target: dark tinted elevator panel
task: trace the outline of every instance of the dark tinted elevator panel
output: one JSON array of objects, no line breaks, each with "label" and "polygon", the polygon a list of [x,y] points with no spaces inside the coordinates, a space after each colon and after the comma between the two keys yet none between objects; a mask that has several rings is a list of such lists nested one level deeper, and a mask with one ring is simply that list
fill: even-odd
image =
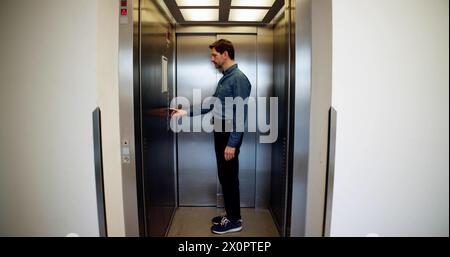
[{"label": "dark tinted elevator panel", "polygon": [[[142,0],[140,11],[141,23],[140,37],[141,41],[140,60],[140,101],[141,106],[142,168],[142,176],[144,187],[143,194],[145,209],[145,219],[146,235],[151,236],[164,236],[168,227],[176,204],[175,200],[174,153],[174,134],[170,129],[167,108],[174,95],[173,67],[174,55],[174,40],[171,25],[161,13],[153,1]],[[167,73],[163,71],[167,69]]]},{"label": "dark tinted elevator panel", "polygon": [[279,103],[278,110],[278,124],[279,132],[277,141],[272,146],[272,159],[271,182],[270,207],[279,230],[281,234],[285,234],[287,205],[286,204],[287,197],[288,143],[289,119],[288,115],[289,111],[289,74],[288,27],[288,23],[287,19],[284,15],[274,26],[273,68],[274,96],[278,98]]}]

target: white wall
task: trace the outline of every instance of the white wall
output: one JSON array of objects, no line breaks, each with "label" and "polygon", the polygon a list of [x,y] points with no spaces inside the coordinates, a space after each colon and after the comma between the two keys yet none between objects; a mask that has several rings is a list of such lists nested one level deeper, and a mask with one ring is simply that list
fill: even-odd
[{"label": "white wall", "polygon": [[92,111],[97,105],[96,78],[96,28],[92,26],[96,21],[96,4],[90,0],[76,1],[25,1],[9,0],[2,2],[0,17],[1,44],[0,51],[0,76],[1,80],[0,95],[0,118],[1,122],[0,153],[0,234],[8,236],[63,236],[72,232],[84,236],[98,236],[92,133]]},{"label": "white wall", "polygon": [[332,102],[338,113],[334,196],[331,236],[364,236],[370,233],[377,233],[381,236],[449,236],[449,39],[449,0],[333,0],[333,83]]},{"label": "white wall", "polygon": [[[92,112],[99,104],[102,109],[105,180],[106,200],[107,208],[113,209],[108,225],[110,235],[123,235],[123,211],[120,192],[120,159],[118,127],[117,72],[117,48],[118,28],[116,12],[118,1],[102,0],[39,0],[3,0],[0,14],[0,96],[0,236],[64,236],[69,233],[76,233],[82,236],[98,236],[98,229],[92,133]],[[118,189],[119,195],[110,192]]]}]

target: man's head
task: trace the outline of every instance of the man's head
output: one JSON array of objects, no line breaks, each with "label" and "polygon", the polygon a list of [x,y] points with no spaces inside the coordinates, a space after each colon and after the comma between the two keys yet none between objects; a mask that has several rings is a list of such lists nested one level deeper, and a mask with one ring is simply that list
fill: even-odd
[{"label": "man's head", "polygon": [[235,56],[234,48],[233,44],[229,41],[224,39],[220,39],[208,47],[211,49],[211,60],[214,64],[216,68],[222,71],[229,67],[230,63],[234,62],[234,54]]}]

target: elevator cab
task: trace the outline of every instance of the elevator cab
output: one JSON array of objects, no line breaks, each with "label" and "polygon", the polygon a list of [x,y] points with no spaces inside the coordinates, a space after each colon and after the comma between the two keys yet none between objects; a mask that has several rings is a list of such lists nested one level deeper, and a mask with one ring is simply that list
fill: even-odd
[{"label": "elevator cab", "polygon": [[[217,176],[217,164],[215,159],[213,134],[195,125],[211,119],[212,113],[189,118],[190,131],[174,131],[171,124],[170,108],[184,107],[176,100],[181,97],[193,105],[201,104],[205,99],[213,95],[223,74],[217,71],[211,61],[209,45],[220,39],[227,39],[233,43],[235,50],[235,61],[250,81],[252,88],[250,96],[254,101],[248,104],[249,122],[254,122],[255,130],[245,132],[239,158],[240,203],[242,213],[244,230],[232,236],[304,236],[308,211],[307,200],[308,172],[304,162],[308,155],[308,135],[300,130],[309,126],[308,108],[311,104],[308,87],[296,88],[298,74],[299,60],[295,58],[299,51],[312,50],[305,36],[300,39],[295,25],[299,18],[308,21],[307,11],[300,17],[296,8],[308,9],[307,3],[281,0],[261,1],[237,1],[128,0],[121,1],[119,66],[122,160],[125,225],[127,235],[140,236],[210,236],[210,218],[224,211],[223,193]],[[317,224],[315,233],[323,235],[325,218],[325,192],[326,182],[323,178],[319,185],[323,191],[317,198],[317,205],[321,205],[309,219],[315,219]],[[310,32],[301,30],[306,35]]]}]

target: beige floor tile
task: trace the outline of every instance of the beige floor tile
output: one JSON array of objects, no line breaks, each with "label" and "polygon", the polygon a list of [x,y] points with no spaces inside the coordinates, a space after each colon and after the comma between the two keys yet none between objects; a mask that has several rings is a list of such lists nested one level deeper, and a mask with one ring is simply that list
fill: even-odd
[{"label": "beige floor tile", "polygon": [[212,237],[216,236],[223,237],[278,237],[279,235],[270,213],[267,209],[242,208],[241,213],[243,221],[243,231],[236,233],[231,233],[223,235],[218,235],[214,234],[210,231],[211,225],[211,218],[220,214],[225,210],[212,207],[183,207],[177,209],[170,229],[168,235],[170,237]]}]

